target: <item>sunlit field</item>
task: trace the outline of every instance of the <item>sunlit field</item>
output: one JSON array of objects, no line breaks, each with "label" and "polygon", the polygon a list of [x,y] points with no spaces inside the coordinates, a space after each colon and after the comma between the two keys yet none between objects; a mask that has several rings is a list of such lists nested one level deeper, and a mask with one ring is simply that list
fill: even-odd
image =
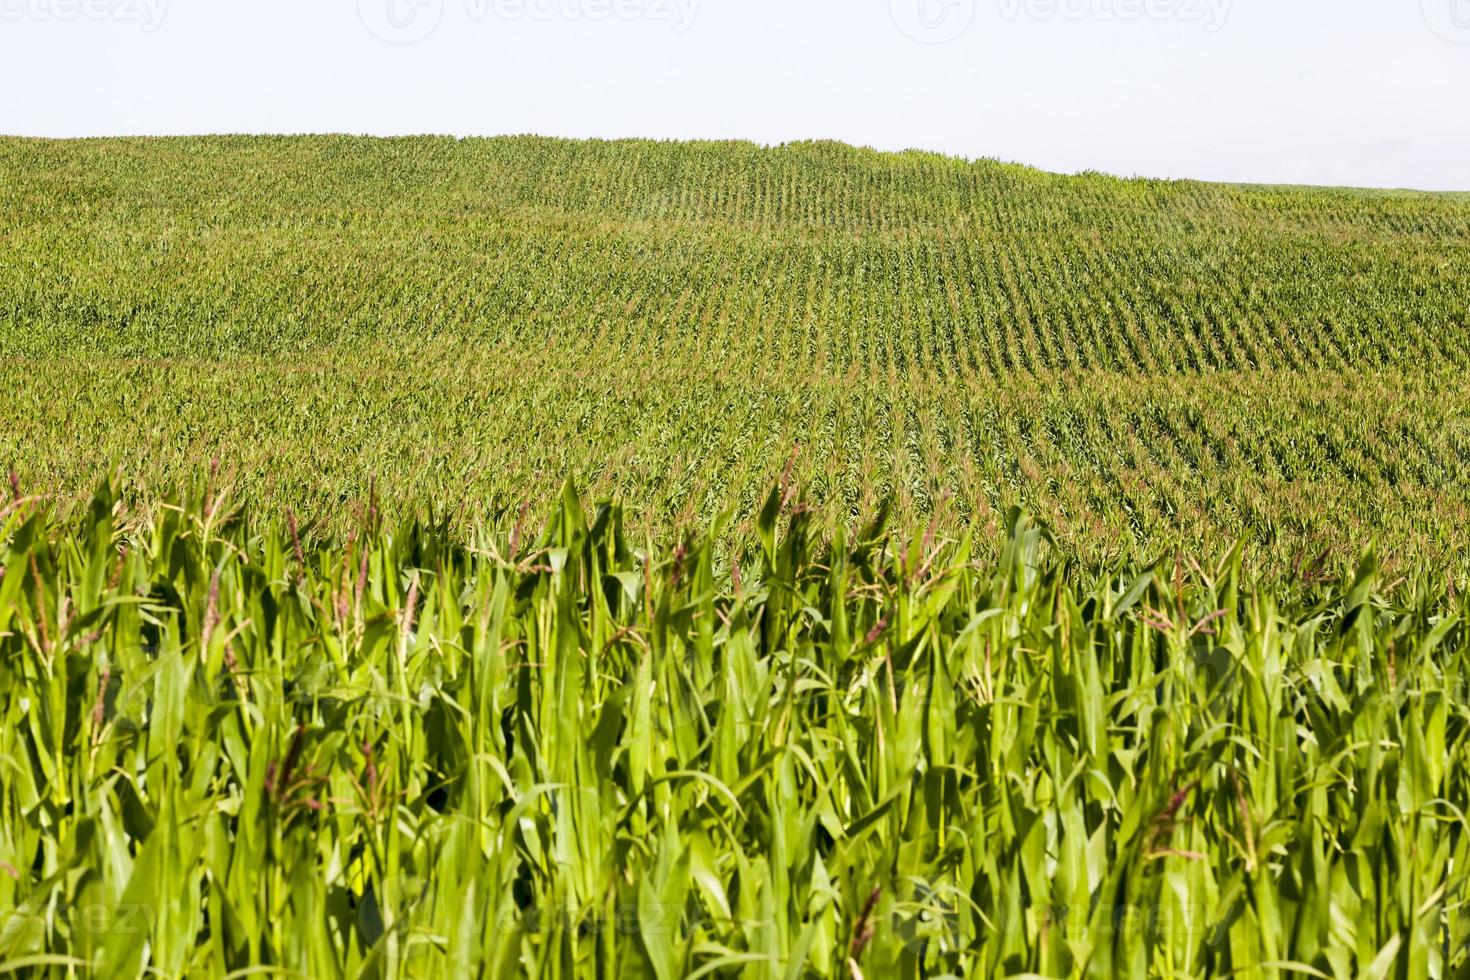
[{"label": "sunlit field", "polygon": [[744,977],[1210,976],[1451,977],[1470,972],[1466,588],[1470,586],[1470,201],[1464,197],[1063,177],[999,163],[808,144],[786,146],[314,137],[0,143],[0,620],[0,972],[43,977]]}]

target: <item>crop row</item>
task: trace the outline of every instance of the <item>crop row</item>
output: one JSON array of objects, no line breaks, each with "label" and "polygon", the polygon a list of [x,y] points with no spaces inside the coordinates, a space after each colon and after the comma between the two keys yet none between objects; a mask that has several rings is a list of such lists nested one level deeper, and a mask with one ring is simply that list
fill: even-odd
[{"label": "crop row", "polygon": [[[1470,293],[1470,202],[1451,197],[1277,191],[1047,176],[1004,165],[876,155],[809,147],[753,152],[728,147],[490,142],[222,141],[91,143],[0,142],[0,161],[18,178],[0,192],[0,354],[91,353],[145,357],[275,354],[373,342],[443,340],[559,347],[568,359],[607,359],[626,349],[721,353],[733,370],[777,360],[801,372],[913,373],[942,379],[1090,369],[1144,374],[1272,367],[1308,370],[1466,362]],[[829,223],[750,218],[747,199],[846,215]]]},{"label": "crop row", "polygon": [[217,458],[245,501],[295,509],[323,529],[343,527],[344,504],[376,482],[396,511],[431,504],[468,522],[548,503],[565,475],[629,501],[637,527],[661,537],[732,508],[742,522],[760,505],[756,488],[777,480],[795,452],[794,471],[830,517],[852,520],[893,497],[905,522],[922,526],[937,510],[945,527],[996,526],[1010,505],[1023,504],[1047,522],[1066,546],[1100,564],[1182,548],[1193,553],[1245,534],[1281,569],[1326,554],[1337,568],[1375,539],[1387,563],[1465,566],[1461,529],[1470,518],[1470,394],[1464,378],[1443,374],[1227,373],[1169,378],[1061,377],[996,386],[977,382],[872,384],[790,377],[777,366],[731,378],[720,365],[670,362],[654,355],[601,365],[562,365],[555,351],[539,357],[432,346],[406,358],[391,352],[223,362],[44,359],[0,363],[0,384],[10,391],[0,449],[27,489],[76,497],[116,466],[145,498],[192,475]]}]

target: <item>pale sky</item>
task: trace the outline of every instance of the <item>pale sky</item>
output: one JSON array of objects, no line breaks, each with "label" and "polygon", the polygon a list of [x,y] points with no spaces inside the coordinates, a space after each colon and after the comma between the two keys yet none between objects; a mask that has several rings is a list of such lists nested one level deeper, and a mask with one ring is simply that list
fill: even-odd
[{"label": "pale sky", "polygon": [[332,132],[751,139],[763,143],[826,137],[885,149],[920,148],[1016,161],[1065,172],[1091,168],[1124,175],[1470,190],[1470,0],[0,0],[0,134],[57,135]]}]

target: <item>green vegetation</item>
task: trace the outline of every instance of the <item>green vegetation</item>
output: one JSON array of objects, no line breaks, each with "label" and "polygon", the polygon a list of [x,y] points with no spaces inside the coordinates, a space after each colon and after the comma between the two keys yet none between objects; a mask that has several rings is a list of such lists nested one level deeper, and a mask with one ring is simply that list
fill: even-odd
[{"label": "green vegetation", "polygon": [[1470,966],[1464,883],[1470,860],[1470,741],[1463,595],[1418,583],[1396,605],[1379,597],[1371,557],[1343,587],[1313,583],[1284,605],[1245,578],[1238,549],[1216,562],[1091,579],[1056,564],[1040,531],[1014,515],[996,563],[973,562],[969,542],[886,535],[880,524],[822,547],[812,512],[778,490],[759,514],[753,546],[722,572],[709,535],[652,557],[628,541],[617,506],[585,510],[568,488],[539,537],[525,527],[466,543],[430,524],[386,528],[364,507],[346,544],[315,548],[286,527],[251,524],[210,492],[138,524],[104,489],[83,516],[57,522],[26,502],[5,507],[0,591],[0,846],[1,966],[61,975],[85,965],[101,976],[215,976],[261,964],[302,976],[637,976],[1200,975],[1455,976]]},{"label": "green vegetation", "polygon": [[856,521],[892,494],[909,525],[939,509],[949,530],[983,527],[995,541],[1010,505],[1022,504],[1095,565],[1252,536],[1280,566],[1327,552],[1335,569],[1348,569],[1371,536],[1387,564],[1466,564],[1455,529],[1470,522],[1470,201],[1466,197],[1253,188],[1049,175],[1016,166],[810,144],[766,150],[743,144],[580,143],[539,139],[227,138],[0,143],[0,382],[7,392],[0,456],[26,483],[79,499],[115,464],[145,497],[169,492],[217,456],[247,499],[346,528],[340,506],[377,482],[385,497],[478,517],[549,505],[563,479],[628,502],[633,525],[658,536],[734,505],[744,526],[799,444],[795,474],[827,513]]},{"label": "green vegetation", "polygon": [[0,495],[0,973],[45,976],[575,977],[1294,976],[1470,977],[1470,710],[1465,595],[1470,572],[1470,197],[1130,181],[831,145],[583,143],[540,139],[217,138],[0,143],[0,470],[12,478]]}]

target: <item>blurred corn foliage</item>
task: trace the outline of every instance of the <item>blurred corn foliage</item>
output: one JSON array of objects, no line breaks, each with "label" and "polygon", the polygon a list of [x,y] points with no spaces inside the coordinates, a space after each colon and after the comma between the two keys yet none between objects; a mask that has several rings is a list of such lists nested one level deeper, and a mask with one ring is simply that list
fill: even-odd
[{"label": "blurred corn foliage", "polygon": [[569,485],[537,533],[529,519],[470,535],[435,517],[391,526],[369,501],[341,540],[315,540],[290,516],[262,523],[205,485],[145,518],[130,514],[106,484],[83,513],[60,515],[21,497],[0,512],[0,971],[39,976],[586,977],[1246,976],[1451,977],[1470,971],[1464,884],[1470,780],[1463,592],[1448,580],[1379,584],[1371,553],[1344,583],[1311,580],[1287,590],[1253,584],[1243,552],[1100,575],[1059,561],[1039,526],[1011,513],[997,559],[973,560],[970,540],[894,533],[879,518],[858,534],[826,529],[790,487],[768,496],[745,549],[717,550],[718,527],[653,554],[628,536],[617,504],[585,508]]}]

